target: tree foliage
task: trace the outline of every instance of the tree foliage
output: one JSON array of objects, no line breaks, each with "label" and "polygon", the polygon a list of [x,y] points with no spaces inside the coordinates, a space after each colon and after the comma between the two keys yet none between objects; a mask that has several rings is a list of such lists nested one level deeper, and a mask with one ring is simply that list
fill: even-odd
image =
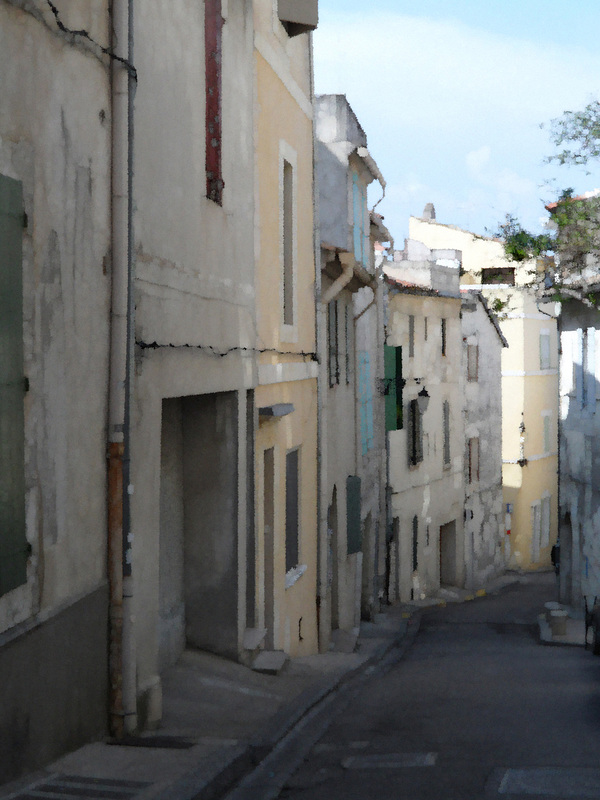
[{"label": "tree foliage", "polygon": [[[514,262],[545,258],[547,267],[551,262],[552,268],[545,271],[544,291],[552,283],[557,298],[562,293],[575,294],[595,305],[596,296],[589,287],[600,284],[600,192],[574,198],[572,188],[561,192],[555,201],[545,207],[551,214],[547,232],[535,235],[524,229],[515,217],[507,215],[504,223],[499,226],[498,234],[503,240],[505,253],[508,259]],[[592,101],[581,111],[568,111],[549,123],[550,137],[558,152],[548,157],[546,161],[578,166],[600,159],[600,101]]]},{"label": "tree foliage", "polygon": [[551,139],[556,147],[561,149],[556,154],[549,156],[547,160],[564,165],[587,165],[590,161],[600,159],[600,101],[594,99],[582,111],[565,111],[561,117],[553,119],[548,125]]}]

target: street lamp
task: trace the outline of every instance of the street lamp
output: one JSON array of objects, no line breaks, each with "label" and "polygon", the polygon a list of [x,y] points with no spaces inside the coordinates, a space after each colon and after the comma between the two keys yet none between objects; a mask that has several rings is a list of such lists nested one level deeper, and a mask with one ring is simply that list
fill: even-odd
[{"label": "street lamp", "polygon": [[420,413],[423,414],[425,413],[429,405],[430,397],[425,387],[424,386],[417,396],[417,402]]}]

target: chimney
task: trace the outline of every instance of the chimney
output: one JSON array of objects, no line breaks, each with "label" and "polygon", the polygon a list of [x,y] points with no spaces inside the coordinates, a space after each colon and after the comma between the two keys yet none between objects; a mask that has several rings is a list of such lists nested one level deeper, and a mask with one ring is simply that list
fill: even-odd
[{"label": "chimney", "polygon": [[427,203],[424,209],[423,216],[424,220],[432,221],[436,221],[436,214],[435,209],[433,203]]}]

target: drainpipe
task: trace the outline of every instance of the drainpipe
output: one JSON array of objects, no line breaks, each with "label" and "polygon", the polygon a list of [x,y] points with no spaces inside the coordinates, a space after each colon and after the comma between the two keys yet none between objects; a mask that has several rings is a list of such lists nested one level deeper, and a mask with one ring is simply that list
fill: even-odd
[{"label": "drainpipe", "polygon": [[[325,635],[323,613],[327,599],[327,522],[322,517],[327,506],[324,496],[326,481],[326,452],[324,448],[325,435],[324,422],[324,387],[322,363],[321,357],[324,350],[320,297],[321,289],[321,258],[319,197],[317,167],[317,141],[315,121],[313,116],[312,129],[313,163],[312,177],[313,183],[313,247],[315,274],[314,310],[315,314],[315,349],[318,359],[317,398],[317,585],[316,589],[318,650],[325,651],[329,644],[329,631]],[[312,32],[309,36],[309,51],[311,94],[314,110],[314,70],[313,37]]]},{"label": "drainpipe", "polygon": [[133,104],[135,77],[132,67],[133,59],[133,0],[112,0],[113,53],[121,60],[111,60],[112,140],[111,180],[112,184],[111,235],[112,263],[110,371],[108,429],[108,541],[111,625],[109,662],[111,691],[110,704],[111,731],[118,738],[137,729],[136,690],[136,667],[133,611],[130,455],[130,422],[133,334],[133,206],[132,202],[133,156]]},{"label": "drainpipe", "polygon": [[321,297],[321,303],[325,306],[338,295],[351,280],[354,273],[354,265],[355,261],[353,255],[347,253],[343,253],[338,256],[343,266],[342,273],[331,285]]}]

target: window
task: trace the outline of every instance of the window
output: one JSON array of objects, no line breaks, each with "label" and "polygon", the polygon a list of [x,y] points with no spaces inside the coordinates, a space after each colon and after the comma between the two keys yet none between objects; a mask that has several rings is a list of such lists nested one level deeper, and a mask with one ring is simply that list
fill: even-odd
[{"label": "window", "polygon": [[412,358],[414,357],[415,331],[415,318],[412,314],[409,317],[409,357]]},{"label": "window", "polygon": [[206,137],[205,160],[207,198],[222,206],[224,184],[222,176],[222,33],[223,21],[221,7],[221,0],[205,0],[205,119]]},{"label": "window", "polygon": [[361,504],[361,478],[357,476],[348,476],[346,483],[346,507],[347,529],[347,554],[349,555],[360,552],[362,548]]},{"label": "window", "polygon": [[329,386],[332,387],[340,382],[339,354],[338,341],[338,300],[333,300],[328,303],[327,311],[328,319],[328,364]]},{"label": "window", "polygon": [[447,344],[447,321],[444,317],[441,321],[441,350],[442,356],[446,356]]},{"label": "window", "polygon": [[541,532],[541,506],[540,501],[536,501],[531,506],[531,524],[532,528],[531,545],[531,559],[533,563],[539,562],[540,558]]},{"label": "window", "polygon": [[279,182],[280,243],[281,295],[281,319],[283,327],[281,333],[283,341],[296,341],[297,335],[297,329],[296,250],[297,250],[296,219],[296,196],[297,154],[285,141],[280,140]]},{"label": "window", "polygon": [[544,453],[547,454],[551,452],[551,419],[550,412],[545,412],[543,416],[543,441]]},{"label": "window", "polygon": [[416,399],[412,399],[408,406],[408,419],[407,438],[408,460],[409,466],[415,466],[422,462],[423,458],[423,441],[422,416]]},{"label": "window", "polygon": [[424,316],[424,341],[428,341],[428,318]]},{"label": "window", "polygon": [[358,394],[360,406],[360,424],[362,451],[363,456],[367,454],[374,444],[374,433],[373,410],[370,359],[368,351],[360,351],[358,355],[358,365],[359,369],[358,384]]},{"label": "window", "polygon": [[344,319],[345,341],[345,366],[346,384],[350,384],[351,380],[352,357],[352,319],[350,306],[346,304],[344,307]]},{"label": "window", "polygon": [[403,429],[403,389],[402,366],[402,347],[384,346],[384,356],[385,374],[383,391],[385,398],[386,432]]},{"label": "window", "polygon": [[475,437],[468,440],[468,480],[469,484],[475,483],[479,481],[479,438]]},{"label": "window", "polygon": [[450,407],[448,401],[444,401],[443,406],[443,460],[444,466],[449,466],[451,461],[450,444]]},{"label": "window", "polygon": [[283,192],[282,215],[283,255],[283,320],[286,325],[294,325],[294,249],[293,234],[293,170],[291,164],[284,159],[283,164]]},{"label": "window", "polygon": [[286,549],[286,572],[299,565],[299,449],[287,451],[286,458],[286,473],[285,477],[286,497],[285,535]]},{"label": "window", "polygon": [[418,517],[414,515],[412,523],[412,568],[413,572],[416,572],[418,568]]},{"label": "window", "polygon": [[26,567],[28,552],[25,524],[24,432],[24,397],[25,383],[23,372],[22,244],[23,224],[22,186],[20,182],[0,175],[0,427],[2,431],[0,438],[0,596],[26,582]]},{"label": "window", "polygon": [[551,498],[550,494],[544,494],[541,500],[541,527],[540,544],[541,548],[549,546],[550,542],[551,512]]},{"label": "window", "polygon": [[478,382],[478,345],[467,345],[467,380],[470,382]]},{"label": "window", "polygon": [[544,330],[540,332],[539,342],[540,348],[540,369],[549,369],[551,365],[550,344],[550,335],[549,331]]},{"label": "window", "polygon": [[494,284],[515,285],[515,272],[514,268],[508,267],[503,268],[494,268],[482,269],[482,284]]}]

